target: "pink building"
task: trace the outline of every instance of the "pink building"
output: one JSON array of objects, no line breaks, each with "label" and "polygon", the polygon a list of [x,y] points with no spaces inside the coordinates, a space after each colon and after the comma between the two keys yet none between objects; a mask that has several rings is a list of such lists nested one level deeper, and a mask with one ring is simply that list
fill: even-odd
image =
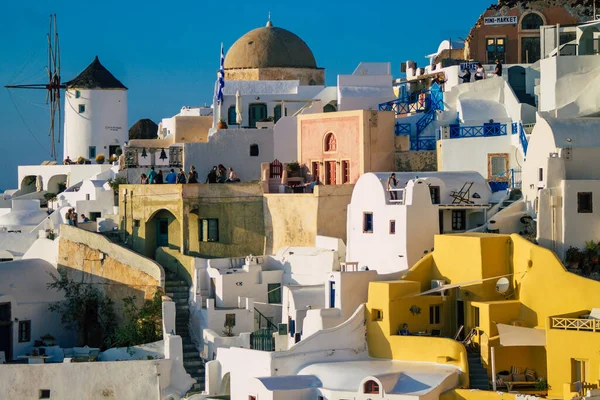
[{"label": "pink building", "polygon": [[370,172],[387,172],[395,169],[395,162],[394,113],[389,111],[356,110],[349,111],[300,115],[298,119],[298,160],[300,164],[306,165],[312,177],[318,177],[319,182],[326,185],[345,184],[354,184],[363,173]]}]

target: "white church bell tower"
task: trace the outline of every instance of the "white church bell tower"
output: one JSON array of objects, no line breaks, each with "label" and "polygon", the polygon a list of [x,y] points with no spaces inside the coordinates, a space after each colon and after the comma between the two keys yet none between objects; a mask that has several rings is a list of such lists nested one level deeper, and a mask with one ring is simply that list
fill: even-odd
[{"label": "white church bell tower", "polygon": [[112,155],[121,154],[122,147],[128,139],[128,121],[127,88],[102,65],[96,56],[92,63],[74,79],[66,83],[65,100],[64,149],[63,158],[69,157],[74,162],[80,157],[95,163],[96,156],[103,154],[107,162]]}]

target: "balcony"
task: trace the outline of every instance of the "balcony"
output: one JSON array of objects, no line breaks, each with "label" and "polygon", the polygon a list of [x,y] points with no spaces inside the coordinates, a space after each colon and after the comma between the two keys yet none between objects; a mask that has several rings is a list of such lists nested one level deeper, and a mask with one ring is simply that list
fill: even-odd
[{"label": "balcony", "polygon": [[557,329],[575,331],[579,331],[600,332],[600,320],[596,319],[578,318],[552,317],[550,319],[550,329]]},{"label": "balcony", "polygon": [[450,125],[450,138],[460,138],[483,137],[507,136],[507,128],[506,124],[492,123],[487,123],[480,126],[468,126]]},{"label": "balcony", "polygon": [[[393,188],[395,189],[388,189],[388,192],[390,192],[390,200],[389,200],[391,204],[397,204],[402,205],[404,204],[405,190],[406,189],[397,188]],[[396,199],[391,198],[392,193],[396,193],[395,194]]]}]

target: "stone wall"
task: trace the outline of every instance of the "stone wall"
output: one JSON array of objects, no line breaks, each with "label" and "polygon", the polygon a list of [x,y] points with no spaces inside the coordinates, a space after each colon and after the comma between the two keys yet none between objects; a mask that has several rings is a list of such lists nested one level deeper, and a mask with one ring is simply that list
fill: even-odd
[{"label": "stone wall", "polygon": [[225,69],[225,80],[299,80],[301,85],[309,85],[310,81],[314,81],[314,85],[324,85],[325,79],[325,70],[321,68],[244,68],[242,69]]},{"label": "stone wall", "polygon": [[412,151],[396,152],[395,158],[396,166],[395,171],[402,172],[425,171],[437,171],[437,153],[434,149],[430,151]]},{"label": "stone wall", "polygon": [[76,281],[93,285],[115,302],[115,311],[119,320],[123,318],[123,304],[122,299],[128,296],[136,296],[138,306],[143,304],[144,299],[150,299],[155,294],[156,290],[164,285],[164,271],[159,264],[130,250],[112,243],[102,235],[85,231],[68,225],[63,225],[59,239],[58,268],[67,272],[70,278]]}]

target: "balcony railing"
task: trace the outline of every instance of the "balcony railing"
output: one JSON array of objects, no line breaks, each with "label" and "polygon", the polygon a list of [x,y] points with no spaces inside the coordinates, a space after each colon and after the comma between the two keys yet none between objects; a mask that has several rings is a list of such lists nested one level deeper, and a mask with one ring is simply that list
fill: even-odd
[{"label": "balcony railing", "polygon": [[551,329],[573,330],[580,331],[585,331],[600,332],[600,320],[593,319],[573,318],[551,317]]},{"label": "balcony railing", "polygon": [[434,150],[436,149],[436,138],[433,136],[426,136],[428,137],[411,138],[411,151],[415,151]]},{"label": "balcony railing", "polygon": [[430,102],[429,91],[422,91],[424,92],[415,93],[384,103],[379,104],[379,111],[394,111],[395,115],[398,115],[422,112],[428,109]]},{"label": "balcony railing", "polygon": [[410,135],[412,130],[412,127],[410,123],[400,123],[396,122],[394,132],[396,137],[397,136],[403,136]]},{"label": "balcony railing", "polygon": [[[393,188],[395,189],[388,189],[388,192],[390,192],[390,203],[402,205],[404,202],[405,189],[397,188]],[[396,197],[396,199],[392,199],[391,196],[392,193],[395,193]]]},{"label": "balcony railing", "polygon": [[507,135],[507,128],[506,124],[489,123],[491,124],[485,124],[482,126],[468,126],[450,125],[450,138],[459,138],[482,137],[488,137],[503,136]]}]

